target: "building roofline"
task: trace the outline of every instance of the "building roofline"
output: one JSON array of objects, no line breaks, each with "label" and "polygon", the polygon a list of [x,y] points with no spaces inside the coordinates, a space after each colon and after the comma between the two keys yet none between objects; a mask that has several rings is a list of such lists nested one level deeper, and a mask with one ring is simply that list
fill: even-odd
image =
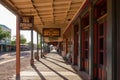
[{"label": "building roofline", "polygon": [[0,26],[4,27],[10,30],[12,30],[5,25],[1,24],[0,24]]}]

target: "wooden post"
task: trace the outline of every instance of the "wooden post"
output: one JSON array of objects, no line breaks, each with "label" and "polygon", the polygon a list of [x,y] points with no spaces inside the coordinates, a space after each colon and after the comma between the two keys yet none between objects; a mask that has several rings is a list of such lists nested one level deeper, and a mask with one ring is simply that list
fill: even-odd
[{"label": "wooden post", "polygon": [[45,46],[44,43],[44,37],[42,35],[42,45],[43,43],[42,50],[42,57],[44,57]]},{"label": "wooden post", "polygon": [[106,51],[107,55],[107,65],[106,69],[107,73],[107,80],[120,80],[120,67],[119,69],[120,65],[120,14],[119,16],[120,12],[119,6],[120,0],[107,0],[107,28],[108,26],[107,31],[107,47]]},{"label": "wooden post", "polygon": [[38,31],[37,33],[37,59],[39,62],[39,50],[38,39]]},{"label": "wooden post", "polygon": [[16,23],[17,21],[16,26],[16,77],[19,77],[20,75],[20,33],[19,20],[19,16],[16,17]]},{"label": "wooden post", "polygon": [[41,57],[42,59],[42,53],[43,55],[42,51],[43,51],[42,47],[43,49],[42,44],[42,34],[40,39],[41,41],[40,40],[41,44]]},{"label": "wooden post", "polygon": [[90,26],[89,31],[90,31],[89,34],[89,71],[90,79],[93,80],[93,78],[94,72],[93,74],[94,68],[94,53],[93,55],[94,51],[94,45],[95,47],[93,40],[94,42],[94,36],[95,38],[93,31],[94,33],[94,29],[93,18],[93,5],[91,1],[90,5],[89,12],[90,17],[89,15]]},{"label": "wooden post", "polygon": [[31,34],[31,62],[30,60],[31,65],[34,65],[33,52],[33,27],[32,25]]}]

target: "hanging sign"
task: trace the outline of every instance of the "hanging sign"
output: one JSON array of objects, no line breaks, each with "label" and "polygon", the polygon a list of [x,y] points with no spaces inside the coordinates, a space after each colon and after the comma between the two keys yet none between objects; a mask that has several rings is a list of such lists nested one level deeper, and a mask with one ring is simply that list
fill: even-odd
[{"label": "hanging sign", "polygon": [[60,32],[61,34],[60,29],[61,28],[43,28],[43,36],[46,37],[60,37]]},{"label": "hanging sign", "polygon": [[34,17],[32,16],[26,16],[24,17],[20,17],[20,29],[23,30],[31,30],[31,29],[33,25]]}]

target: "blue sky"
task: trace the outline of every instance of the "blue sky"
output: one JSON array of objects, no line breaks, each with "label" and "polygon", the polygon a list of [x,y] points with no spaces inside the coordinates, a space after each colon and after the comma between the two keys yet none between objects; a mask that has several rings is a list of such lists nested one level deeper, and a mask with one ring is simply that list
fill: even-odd
[{"label": "blue sky", "polygon": [[[0,4],[0,24],[1,24],[5,25],[11,29],[11,36],[15,36],[16,34],[16,16],[7,9]],[[20,33],[24,35],[27,40],[28,43],[31,39],[30,36],[31,38],[30,31],[21,31]],[[36,32],[34,32],[34,43],[36,43]]]}]

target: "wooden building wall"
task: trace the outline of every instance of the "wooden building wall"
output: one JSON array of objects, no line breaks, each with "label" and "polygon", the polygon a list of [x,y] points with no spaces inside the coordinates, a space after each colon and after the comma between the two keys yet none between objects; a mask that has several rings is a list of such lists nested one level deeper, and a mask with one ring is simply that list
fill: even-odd
[{"label": "wooden building wall", "polygon": [[[70,63],[74,63],[75,59],[76,58],[77,58],[78,62],[77,63],[78,69],[79,71],[83,71],[87,74],[88,74],[91,80],[120,80],[119,73],[120,75],[120,68],[119,70],[120,65],[119,64],[120,44],[119,42],[120,38],[120,26],[119,28],[120,22],[120,17],[119,12],[120,14],[119,5],[119,0],[87,0],[87,1],[75,19],[71,24],[73,28],[68,28],[72,30],[68,30],[64,33],[71,31],[73,35],[71,35],[72,43],[71,45],[73,50],[72,55],[72,62]],[[76,42],[74,42],[75,38],[74,32],[76,23],[79,27],[78,32],[78,41]],[[76,51],[77,49],[75,47],[77,46],[73,44],[77,44],[78,47],[78,53],[75,58]],[[67,37],[63,37],[66,38],[67,40]]]}]

